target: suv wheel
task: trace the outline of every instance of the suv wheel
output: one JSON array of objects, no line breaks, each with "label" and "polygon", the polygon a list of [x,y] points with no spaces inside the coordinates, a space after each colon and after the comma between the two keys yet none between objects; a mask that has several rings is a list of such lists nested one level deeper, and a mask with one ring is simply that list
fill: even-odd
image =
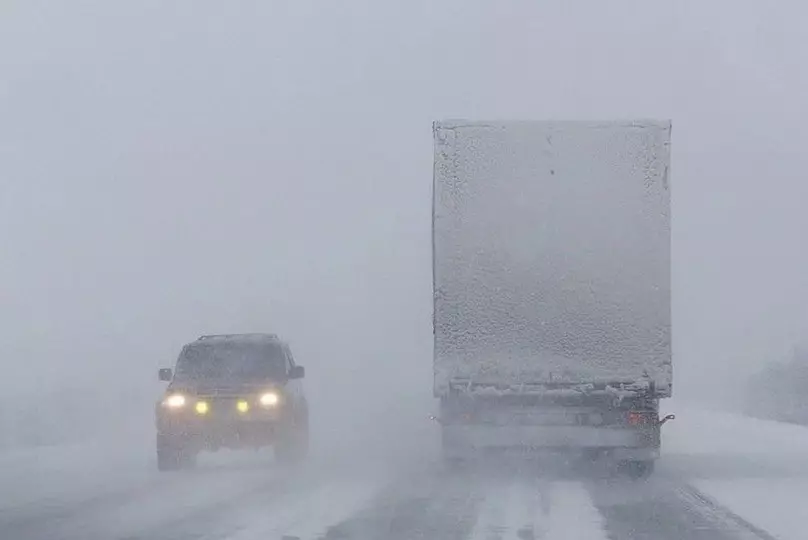
[{"label": "suv wheel", "polygon": [[173,471],[193,467],[196,461],[196,454],[189,448],[177,440],[164,435],[158,434],[156,446],[157,465],[158,471]]},{"label": "suv wheel", "polygon": [[652,459],[646,461],[628,461],[621,464],[622,472],[632,479],[637,480],[647,478],[653,474],[655,463]]},{"label": "suv wheel", "polygon": [[274,446],[274,454],[277,461],[284,464],[291,464],[303,462],[307,456],[309,448],[309,432],[307,423],[283,434],[276,442]]}]

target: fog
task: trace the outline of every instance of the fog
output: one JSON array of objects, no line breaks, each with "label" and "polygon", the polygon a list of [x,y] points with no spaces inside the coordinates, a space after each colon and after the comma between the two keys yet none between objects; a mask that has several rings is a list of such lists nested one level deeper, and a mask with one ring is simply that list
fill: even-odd
[{"label": "fog", "polygon": [[673,119],[674,396],[729,398],[741,380],[765,363],[781,358],[808,335],[808,259],[804,251],[806,170],[805,135],[808,48],[797,25],[806,11],[798,2],[782,2],[775,8],[755,3],[523,2],[179,2],[95,2],[5,2],[0,17],[0,356],[4,410],[51,399],[66,407],[75,396],[113,417],[109,423],[82,436],[106,434],[111,424],[149,430],[154,400],[162,390],[155,369],[172,365],[182,344],[204,333],[274,331],[287,338],[306,369],[315,434],[352,449],[356,441],[382,442],[395,425],[417,430],[431,409],[432,371],[430,229],[433,119],[444,118],[507,119],[649,117]]}]

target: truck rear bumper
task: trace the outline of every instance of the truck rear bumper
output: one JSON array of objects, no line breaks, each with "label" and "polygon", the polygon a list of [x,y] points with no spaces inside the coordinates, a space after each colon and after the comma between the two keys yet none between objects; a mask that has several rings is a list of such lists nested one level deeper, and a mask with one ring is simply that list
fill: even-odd
[{"label": "truck rear bumper", "polygon": [[654,443],[653,433],[643,430],[600,428],[581,426],[497,426],[475,425],[443,425],[442,430],[444,455],[461,457],[476,452],[501,449],[517,449],[541,451],[558,450],[576,451],[591,450],[601,451],[621,460],[655,459],[659,454],[659,449]]}]

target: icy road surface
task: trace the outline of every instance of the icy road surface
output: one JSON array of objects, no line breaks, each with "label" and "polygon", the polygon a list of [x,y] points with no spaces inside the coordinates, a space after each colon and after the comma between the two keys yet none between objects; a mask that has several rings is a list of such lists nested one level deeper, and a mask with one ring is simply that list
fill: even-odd
[{"label": "icy road surface", "polygon": [[602,540],[606,539],[693,540],[803,539],[802,503],[808,480],[808,429],[679,407],[679,416],[666,433],[666,451],[654,478],[636,483],[589,471],[508,466],[453,473],[445,472],[432,460],[392,466],[385,462],[339,463],[321,455],[299,470],[283,470],[272,463],[271,456],[259,453],[235,456],[215,455],[202,460],[197,470],[171,474],[154,473],[150,456],[137,447],[115,454],[102,446],[0,456],[0,538],[12,540],[47,539],[180,539],[237,540],[298,538],[335,540],[482,539]]}]

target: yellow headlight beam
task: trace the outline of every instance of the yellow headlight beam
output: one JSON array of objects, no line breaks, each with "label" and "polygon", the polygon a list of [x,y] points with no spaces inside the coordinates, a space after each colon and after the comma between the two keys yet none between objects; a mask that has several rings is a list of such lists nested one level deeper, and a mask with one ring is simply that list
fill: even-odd
[{"label": "yellow headlight beam", "polygon": [[184,406],[186,402],[186,400],[184,396],[180,394],[174,394],[167,397],[164,401],[164,405],[170,408],[180,408]]},{"label": "yellow headlight beam", "polygon": [[198,401],[195,406],[195,409],[198,414],[202,415],[207,414],[209,410],[209,406],[207,402],[203,401]]},{"label": "yellow headlight beam", "polygon": [[280,401],[278,394],[270,392],[271,393],[266,393],[260,396],[260,402],[262,406],[267,407],[272,407],[277,406]]},{"label": "yellow headlight beam", "polygon": [[246,413],[248,412],[250,407],[248,402],[243,400],[241,400],[237,402],[237,410],[241,413]]}]

